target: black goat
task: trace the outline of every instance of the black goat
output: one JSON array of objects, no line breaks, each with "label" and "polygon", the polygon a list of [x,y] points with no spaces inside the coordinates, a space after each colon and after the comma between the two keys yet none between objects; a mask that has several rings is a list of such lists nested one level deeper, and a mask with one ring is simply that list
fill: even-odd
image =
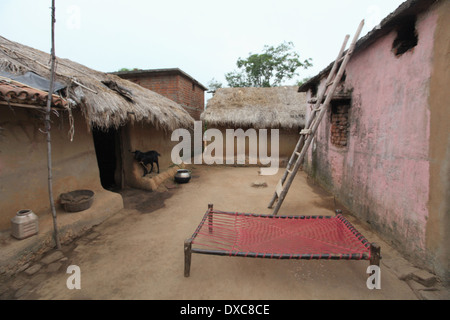
[{"label": "black goat", "polygon": [[[138,150],[134,151],[134,152],[130,150],[130,152],[134,153],[134,158],[143,166],[144,170],[144,176],[153,171],[153,163],[156,163],[158,170],[158,175],[159,173],[159,167],[158,156],[160,156],[160,154],[156,151],[154,151],[142,152]],[[151,164],[151,168],[150,172],[148,170],[146,165]]]}]

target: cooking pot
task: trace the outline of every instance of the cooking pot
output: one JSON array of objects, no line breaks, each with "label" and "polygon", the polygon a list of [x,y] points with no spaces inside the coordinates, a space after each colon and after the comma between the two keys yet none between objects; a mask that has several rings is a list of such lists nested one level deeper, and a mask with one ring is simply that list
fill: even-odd
[{"label": "cooking pot", "polygon": [[176,171],[178,172],[176,173],[174,178],[175,182],[180,183],[188,183],[191,178],[191,173],[189,170],[185,169],[181,169]]}]

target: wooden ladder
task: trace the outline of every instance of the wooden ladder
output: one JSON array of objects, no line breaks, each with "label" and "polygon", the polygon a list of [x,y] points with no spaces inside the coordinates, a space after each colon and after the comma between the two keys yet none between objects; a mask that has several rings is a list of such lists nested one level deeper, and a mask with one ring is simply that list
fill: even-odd
[{"label": "wooden ladder", "polygon": [[[310,117],[305,127],[300,133],[300,137],[287,165],[284,174],[278,183],[273,196],[269,204],[268,208],[272,208],[277,199],[279,199],[273,211],[273,216],[277,214],[285,198],[299,168],[304,160],[306,153],[314,137],[320,122],[327,111],[330,103],[342,77],[348,62],[352,54],[364,24],[364,20],[362,20],[358,28],[351,44],[345,55],[343,56],[346,46],[350,36],[346,35],[344,42],[329,74],[325,86],[319,91],[318,96]],[[340,63],[339,71],[335,73]],[[324,102],[324,97],[326,97]]]}]

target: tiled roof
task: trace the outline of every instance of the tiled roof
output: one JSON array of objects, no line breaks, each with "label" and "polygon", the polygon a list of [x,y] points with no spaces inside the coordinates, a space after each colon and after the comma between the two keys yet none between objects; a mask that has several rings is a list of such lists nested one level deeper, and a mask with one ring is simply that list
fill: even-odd
[{"label": "tiled roof", "polygon": [[[31,87],[16,81],[6,78],[0,78],[0,101],[5,101],[10,103],[14,103],[27,104],[37,106],[47,106],[48,92],[37,89]],[[52,102],[52,106],[63,107],[67,105],[67,101],[64,99],[54,94]]]}]

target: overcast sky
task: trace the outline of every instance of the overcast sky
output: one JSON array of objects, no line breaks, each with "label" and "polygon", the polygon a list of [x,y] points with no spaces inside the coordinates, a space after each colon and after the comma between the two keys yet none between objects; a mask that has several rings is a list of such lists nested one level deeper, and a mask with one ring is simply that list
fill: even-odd
[{"label": "overcast sky", "polygon": [[[404,0],[317,0],[313,1],[299,0],[171,0],[158,1],[138,0],[56,0],[56,56],[66,58],[100,71],[110,72],[125,68],[153,69],[166,68],[180,68],[206,86],[214,78],[226,85],[224,74],[236,69],[237,58],[245,58],[251,53],[260,53],[265,45],[277,46],[284,41],[292,41],[302,60],[312,58],[314,67],[300,71],[300,76],[285,85],[290,85],[303,78],[315,75],[335,59],[346,34],[353,36],[361,20],[365,18],[366,23],[361,36],[369,32],[385,17],[397,8]],[[0,0],[0,35],[6,38],[50,53],[51,0]]]}]

